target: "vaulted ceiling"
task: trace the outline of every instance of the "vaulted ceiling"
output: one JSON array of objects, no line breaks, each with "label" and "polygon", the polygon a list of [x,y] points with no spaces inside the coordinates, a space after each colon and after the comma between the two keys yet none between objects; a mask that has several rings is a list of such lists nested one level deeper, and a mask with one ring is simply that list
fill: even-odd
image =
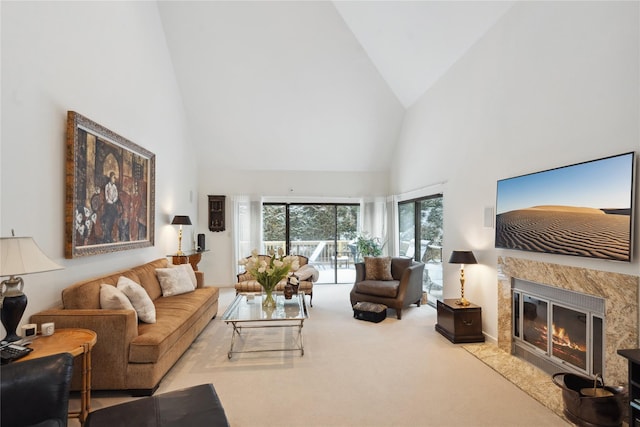
[{"label": "vaulted ceiling", "polygon": [[183,103],[201,167],[256,170],[387,171],[401,127],[405,109],[415,103],[511,6],[513,2],[453,1],[255,1],[159,1],[158,6]]}]

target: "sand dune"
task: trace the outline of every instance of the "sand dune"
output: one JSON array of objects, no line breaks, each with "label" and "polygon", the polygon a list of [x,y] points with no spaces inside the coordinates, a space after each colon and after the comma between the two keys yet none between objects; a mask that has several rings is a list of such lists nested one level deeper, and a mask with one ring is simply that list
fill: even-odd
[{"label": "sand dune", "polygon": [[567,206],[559,205],[542,205],[540,206],[535,206],[522,210],[542,210],[560,212],[590,213],[593,214],[606,214],[601,210],[596,208],[586,207]]},{"label": "sand dune", "polygon": [[496,247],[541,252],[570,255],[594,257],[606,259],[629,261],[630,245],[629,237],[630,215],[609,215],[598,209],[557,206],[539,206],[532,208],[512,211],[497,215],[496,222]]}]

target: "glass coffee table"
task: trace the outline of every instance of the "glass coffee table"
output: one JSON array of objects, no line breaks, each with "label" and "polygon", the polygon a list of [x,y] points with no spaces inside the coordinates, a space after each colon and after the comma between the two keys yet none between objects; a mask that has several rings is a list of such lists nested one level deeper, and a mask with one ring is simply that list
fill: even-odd
[{"label": "glass coffee table", "polygon": [[[259,293],[239,293],[222,316],[222,320],[232,325],[233,329],[230,347],[227,358],[231,359],[233,353],[243,353],[277,351],[299,351],[302,357],[304,353],[302,330],[304,320],[309,318],[303,292],[293,295],[291,299],[285,299],[283,293],[273,292],[276,300],[276,307],[272,309],[266,309],[262,307],[263,294]],[[286,347],[283,341],[283,348],[256,349],[239,351],[234,350],[236,338],[241,337],[242,329],[257,329],[260,328],[298,328],[293,348]]]}]

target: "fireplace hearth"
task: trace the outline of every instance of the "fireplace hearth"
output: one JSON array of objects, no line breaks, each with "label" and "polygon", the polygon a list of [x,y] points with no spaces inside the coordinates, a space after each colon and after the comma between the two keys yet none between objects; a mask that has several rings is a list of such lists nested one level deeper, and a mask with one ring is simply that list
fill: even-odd
[{"label": "fireplace hearth", "polygon": [[[558,372],[558,363],[568,371],[587,372],[591,375],[597,373],[598,367],[594,369],[593,364],[602,363],[602,375],[606,383],[612,385],[627,384],[627,361],[615,353],[620,348],[638,348],[638,298],[639,278],[635,276],[509,257],[498,257],[498,347],[508,353],[515,354],[548,372],[553,371]],[[602,311],[592,308],[582,309],[574,303],[556,305],[582,314],[576,314],[570,311],[566,315],[591,317],[591,328],[598,328],[598,322],[602,323],[602,338],[586,336],[585,341],[592,340],[592,344],[602,348],[601,362],[597,362],[598,356],[587,352],[585,356],[584,371],[579,361],[573,368],[566,359],[559,358],[560,349],[556,347],[557,360],[554,358],[549,366],[538,366],[551,362],[540,362],[537,353],[542,352],[540,348],[528,342],[516,343],[514,323],[512,292],[515,279],[541,285],[561,292],[570,291],[572,296],[595,298],[603,301]],[[548,302],[553,298],[533,292],[529,295]],[[576,336],[570,340],[580,341],[580,337]],[[573,333],[565,329],[565,335]],[[535,350],[522,352],[523,347],[528,350]],[[600,338],[602,345],[596,343]],[[525,302],[521,295],[521,303]],[[520,316],[524,318],[524,311]],[[520,329],[521,335],[525,331]]]}]

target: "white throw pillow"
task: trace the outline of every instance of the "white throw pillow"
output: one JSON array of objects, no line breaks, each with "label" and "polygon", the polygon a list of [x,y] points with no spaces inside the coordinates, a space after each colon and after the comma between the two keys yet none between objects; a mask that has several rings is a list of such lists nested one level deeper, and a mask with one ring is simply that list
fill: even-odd
[{"label": "white throw pillow", "polygon": [[192,265],[188,263],[184,264],[180,264],[176,265],[170,264],[171,267],[185,270],[188,275],[191,282],[193,286],[193,290],[197,288],[197,280],[195,272],[193,269]]},{"label": "white throw pillow", "polygon": [[156,273],[161,287],[163,297],[168,297],[194,291],[194,288],[186,270],[182,268],[157,268]]},{"label": "white throw pillow", "polygon": [[118,280],[117,289],[121,290],[128,298],[138,315],[139,320],[146,323],[156,323],[156,311],[152,300],[142,286],[132,280],[120,275]]},{"label": "white throw pillow", "polygon": [[[102,309],[107,309],[118,310],[122,309],[135,311],[135,309],[126,295],[115,286],[107,284],[101,284],[100,293],[100,305]],[[136,322],[137,320],[137,311],[136,313]]]}]

